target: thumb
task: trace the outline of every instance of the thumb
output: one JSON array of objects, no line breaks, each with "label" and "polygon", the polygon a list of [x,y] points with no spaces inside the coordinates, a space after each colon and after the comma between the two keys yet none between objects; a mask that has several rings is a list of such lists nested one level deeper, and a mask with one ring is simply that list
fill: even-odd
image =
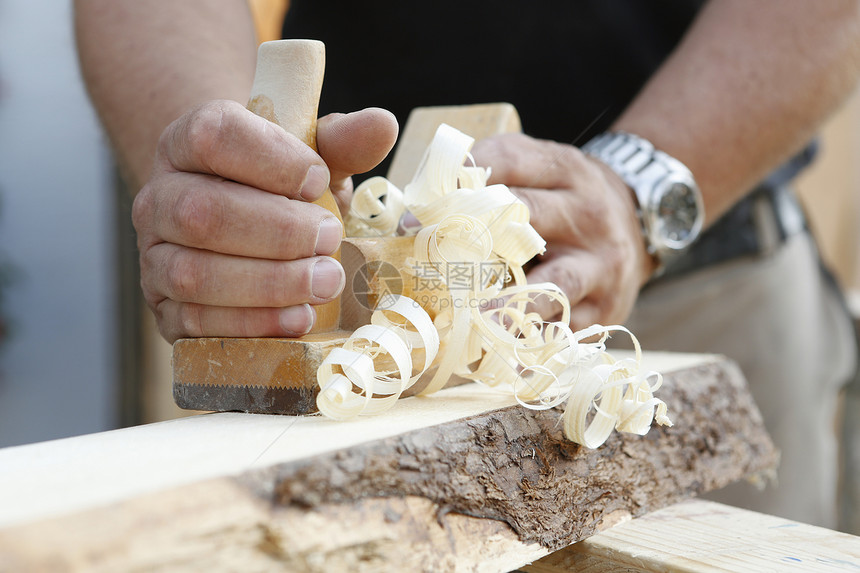
[{"label": "thumb", "polygon": [[346,114],[330,114],[320,119],[317,128],[317,144],[319,154],[327,164],[331,174],[331,188],[343,186],[343,181],[355,174],[364,173],[372,169],[384,159],[393,147],[398,134],[398,124],[393,114],[381,108],[367,108],[360,111]]}]

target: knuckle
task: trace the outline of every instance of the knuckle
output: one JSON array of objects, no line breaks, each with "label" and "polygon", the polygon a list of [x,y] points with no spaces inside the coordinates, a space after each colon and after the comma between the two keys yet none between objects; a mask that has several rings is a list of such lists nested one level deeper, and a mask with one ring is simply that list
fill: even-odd
[{"label": "knuckle", "polygon": [[153,214],[155,210],[155,205],[154,193],[151,184],[146,184],[138,193],[133,201],[131,214],[133,226],[139,234],[148,228]]},{"label": "knuckle", "polygon": [[491,181],[509,184],[518,181],[522,181],[535,168],[530,163],[535,147],[536,140],[522,133],[507,133],[489,137],[477,143],[478,151],[473,153],[479,165],[487,166],[492,169],[491,176]]},{"label": "knuckle", "polygon": [[583,199],[576,202],[576,210],[570,215],[575,219],[571,222],[571,226],[579,230],[578,234],[584,239],[591,237],[606,239],[611,235],[612,227],[611,217],[612,213],[601,191],[592,187],[583,189]]},{"label": "knuckle", "polygon": [[176,340],[184,336],[175,319],[175,306],[169,300],[150,296],[146,296],[146,301],[156,320],[156,324],[159,332],[163,338],[171,344]]},{"label": "knuckle", "polygon": [[[152,257],[150,250],[144,250],[140,252],[139,260],[140,274],[140,285],[145,297],[150,295],[154,297],[157,293],[157,289],[153,285],[152,281],[154,274],[152,271],[153,266],[151,261]],[[154,310],[154,300],[152,303],[148,297],[147,302]]]},{"label": "knuckle", "polygon": [[205,335],[202,323],[202,306],[197,304],[189,303],[179,305],[179,313],[177,319],[179,336],[190,337],[200,337]]},{"label": "knuckle", "polygon": [[210,152],[217,147],[223,127],[226,111],[223,102],[209,102],[204,104],[191,113],[187,119],[183,135],[186,142],[191,148],[202,154]]},{"label": "knuckle", "polygon": [[158,330],[162,337],[168,342],[172,344],[174,342],[178,339],[186,336],[176,325],[157,316],[157,324]]},{"label": "knuckle", "polygon": [[588,221],[592,225],[600,228],[605,227],[608,219],[609,209],[605,201],[598,197],[594,200],[585,202],[582,208],[582,214]]},{"label": "knuckle", "polygon": [[199,296],[202,282],[200,277],[200,273],[195,264],[193,264],[190,257],[174,254],[164,264],[164,272],[165,286],[168,297],[176,301],[182,301],[186,302],[195,300]]},{"label": "knuckle", "polygon": [[548,280],[559,285],[568,297],[569,301],[572,306],[580,302],[586,295],[586,281],[582,273],[569,265],[556,264],[553,268]]},{"label": "knuckle", "polygon": [[223,210],[219,205],[216,195],[207,193],[201,189],[189,189],[179,195],[175,203],[171,214],[174,228],[178,229],[181,235],[189,244],[197,246],[206,244],[220,229],[224,220]]},{"label": "knuckle", "polygon": [[521,142],[522,134],[500,134],[479,141],[476,145],[481,155],[494,163],[509,164],[518,157],[515,151]]},{"label": "knuckle", "polygon": [[529,213],[536,215],[539,213],[537,209],[538,205],[535,197],[530,193],[520,190],[517,194],[517,196],[526,206],[529,209]]},{"label": "knuckle", "polygon": [[225,147],[225,140],[236,127],[239,115],[245,110],[238,103],[225,100],[217,100],[204,103],[189,111],[168,125],[161,133],[156,148],[156,166],[161,165],[176,170],[182,171],[192,167],[209,167],[210,157],[223,151]]},{"label": "knuckle", "polygon": [[582,300],[586,296],[585,287],[585,282],[582,276],[576,273],[568,272],[565,277],[566,289],[571,299],[571,303],[574,304]]}]

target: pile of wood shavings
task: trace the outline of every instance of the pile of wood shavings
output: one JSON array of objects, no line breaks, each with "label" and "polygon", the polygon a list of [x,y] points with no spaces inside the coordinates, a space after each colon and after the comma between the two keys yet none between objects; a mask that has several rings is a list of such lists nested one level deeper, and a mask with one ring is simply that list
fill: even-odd
[{"label": "pile of wood shavings", "polygon": [[[385,296],[372,315],[371,323],[356,330],[342,347],[332,350],[318,370],[318,408],[323,415],[340,420],[384,412],[430,368],[437,368],[422,395],[439,391],[453,374],[511,394],[525,408],[546,409],[564,405],[563,421],[566,438],[592,449],[602,445],[613,430],[645,435],[653,423],[671,425],[664,402],[653,396],[663,380],[659,373],[641,370],[641,349],[637,340],[625,327],[595,325],[575,332],[569,327],[570,303],[559,287],[551,283],[528,284],[522,266],[545,249],[545,242],[529,223],[529,209],[504,185],[486,185],[490,171],[476,166],[469,153],[474,139],[445,124],[439,127],[412,182],[402,191],[381,176],[370,179],[356,189],[346,227],[351,236],[394,236],[402,214],[408,210],[423,224],[415,239],[413,256],[409,261],[413,273],[447,286],[448,304],[432,318],[416,301],[402,295]],[[605,341],[615,331],[631,336],[635,357],[616,361],[606,350]],[[548,322],[531,309],[537,297],[549,297],[563,308],[559,320]],[[385,362],[390,367],[377,369],[377,362]]]}]

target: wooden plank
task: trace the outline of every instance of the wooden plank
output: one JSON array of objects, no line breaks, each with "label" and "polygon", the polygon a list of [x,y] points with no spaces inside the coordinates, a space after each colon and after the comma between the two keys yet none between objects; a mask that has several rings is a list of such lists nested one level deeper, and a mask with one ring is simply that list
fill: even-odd
[{"label": "wooden plank", "polygon": [[692,500],[682,502],[619,525],[550,555],[522,569],[525,573],[558,573],[576,571],[599,573],[624,571],[634,573],[747,573],[751,571],[772,571],[805,573],[851,571],[860,571],[860,538],[847,534],[711,502]]},{"label": "wooden plank", "polygon": [[494,135],[521,131],[520,118],[514,106],[508,103],[490,103],[466,105],[421,107],[412,110],[392,159],[387,177],[393,184],[402,189],[411,181],[439,125],[444,122],[478,140]]},{"label": "wooden plank", "polygon": [[676,426],[653,429],[647,436],[615,435],[598,451],[578,447],[562,438],[558,411],[526,411],[506,397],[472,385],[448,389],[432,397],[402,399],[390,413],[345,424],[312,417],[213,414],[0,451],[0,570],[202,570],[364,571],[453,570],[508,571],[623,520],[773,468],[778,458],[736,364],[719,356],[649,354],[648,367],[665,372],[664,397]]}]

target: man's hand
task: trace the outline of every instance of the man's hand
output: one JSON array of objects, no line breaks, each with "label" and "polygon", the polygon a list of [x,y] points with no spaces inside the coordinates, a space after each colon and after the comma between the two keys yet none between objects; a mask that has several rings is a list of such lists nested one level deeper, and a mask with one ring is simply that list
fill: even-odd
[{"label": "man's hand", "polygon": [[[558,285],[569,297],[572,309],[571,327],[580,329],[595,323],[609,324],[622,323],[629,316],[640,288],[653,272],[654,262],[646,252],[632,192],[616,174],[603,164],[588,157],[571,145],[536,139],[520,134],[507,134],[478,141],[472,151],[477,164],[492,167],[490,183],[501,183],[510,187],[530,208],[532,225],[548,243],[546,253],[528,275],[529,283],[550,281]],[[547,320],[560,309],[537,308]]]},{"label": "man's hand", "polygon": [[169,341],[188,336],[300,336],[311,330],[315,317],[312,305],[328,302],[339,295],[345,282],[342,266],[328,255],[336,251],[342,238],[342,225],[328,210],[310,203],[320,197],[329,184],[342,209],[348,204],[352,189],[351,175],[371,170],[390,151],[397,134],[397,121],[385,110],[369,109],[346,115],[331,115],[319,120],[317,136],[319,155],[291,134],[231,101],[213,101],[188,112],[167,127],[160,138],[151,177],[134,201],[133,220],[137,231],[144,297],[156,316],[161,334]]}]

